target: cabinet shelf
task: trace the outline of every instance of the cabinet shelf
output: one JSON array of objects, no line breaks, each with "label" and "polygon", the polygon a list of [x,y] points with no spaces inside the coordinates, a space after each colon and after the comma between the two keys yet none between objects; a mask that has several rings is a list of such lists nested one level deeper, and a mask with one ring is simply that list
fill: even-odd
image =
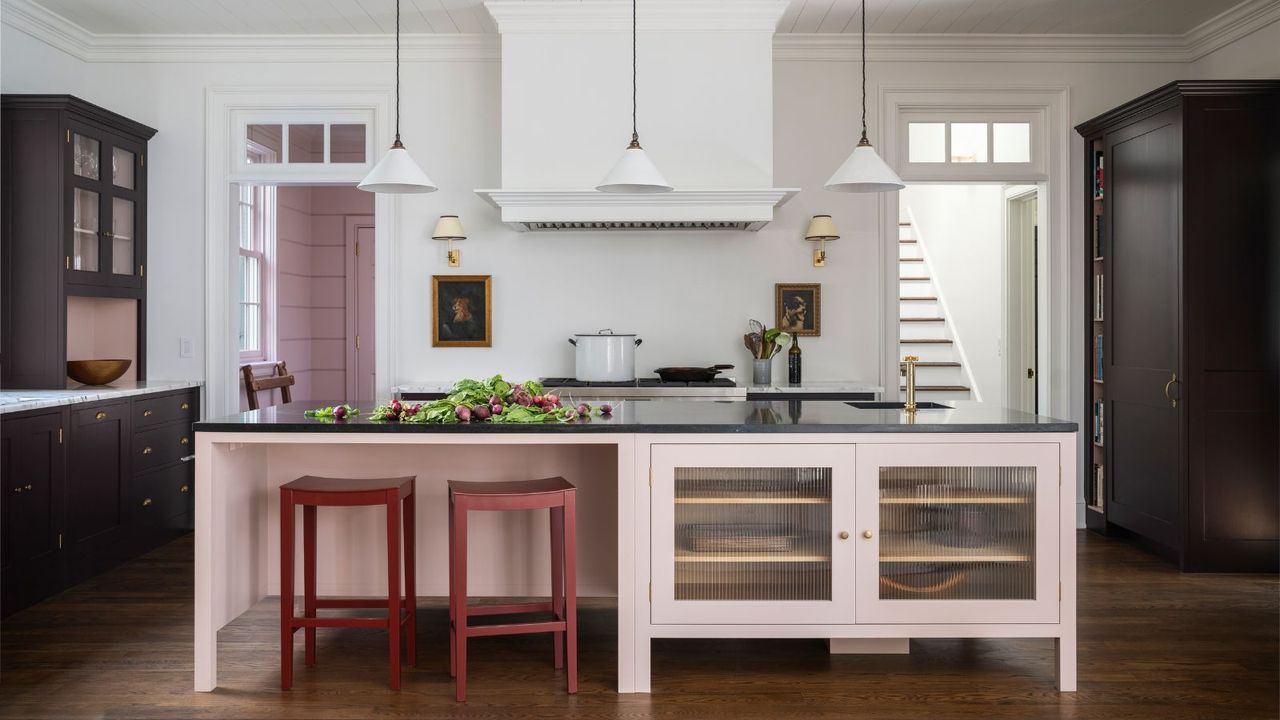
[{"label": "cabinet shelf", "polygon": [[1032,555],[1008,547],[994,546],[975,548],[957,547],[931,543],[896,541],[885,542],[881,541],[879,563],[928,563],[995,562],[1028,562],[1032,560]]},{"label": "cabinet shelf", "polygon": [[766,497],[735,496],[731,497],[684,497],[675,499],[675,504],[703,504],[710,505],[733,504],[780,505],[804,504],[825,505],[830,505],[830,498],[812,497]]},{"label": "cabinet shelf", "polygon": [[1030,503],[1030,498],[1019,496],[964,496],[942,497],[927,497],[907,496],[905,497],[881,497],[879,501],[881,505],[890,504],[912,504],[929,505],[952,504],[1026,504]]},{"label": "cabinet shelf", "polygon": [[724,555],[677,553],[675,557],[676,562],[685,563],[829,563],[831,560],[830,556],[813,554],[746,554]]}]

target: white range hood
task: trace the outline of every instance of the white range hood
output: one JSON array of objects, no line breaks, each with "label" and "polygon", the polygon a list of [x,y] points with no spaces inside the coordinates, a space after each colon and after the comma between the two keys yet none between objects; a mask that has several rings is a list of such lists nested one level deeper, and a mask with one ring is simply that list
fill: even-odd
[{"label": "white range hood", "polygon": [[799,189],[773,187],[773,147],[772,38],[789,0],[640,0],[638,8],[639,122],[645,149],[676,190],[651,194],[602,193],[594,189],[626,145],[631,130],[631,4],[629,0],[489,0],[484,4],[496,21],[502,39],[502,188],[475,191],[500,210],[502,222],[522,231],[705,230],[758,230],[774,218],[774,209],[795,195]]}]

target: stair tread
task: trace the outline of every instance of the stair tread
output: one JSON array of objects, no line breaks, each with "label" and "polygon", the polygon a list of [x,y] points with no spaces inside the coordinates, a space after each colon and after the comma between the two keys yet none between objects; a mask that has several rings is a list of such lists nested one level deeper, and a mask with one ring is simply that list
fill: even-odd
[{"label": "stair tread", "polygon": [[901,301],[936,301],[939,299],[935,296],[900,296],[899,299]]},{"label": "stair tread", "polygon": [[951,344],[955,341],[948,339],[931,339],[909,338],[900,338],[900,344]]},{"label": "stair tread", "polygon": [[918,367],[961,367],[961,363],[952,361],[918,361],[914,364]]},{"label": "stair tread", "polygon": [[[953,385],[924,385],[916,384],[916,392],[928,391],[957,392],[967,392],[971,389],[967,386]],[[900,385],[899,389],[905,393],[906,385]]]},{"label": "stair tread", "polygon": [[914,277],[900,277],[899,280],[902,281],[928,281],[931,279],[928,277],[918,277],[912,276]]},{"label": "stair tread", "polygon": [[899,239],[900,244],[916,244],[918,241],[915,239]]},{"label": "stair tread", "polygon": [[911,226],[912,222],[903,222],[901,221],[898,223],[899,227],[907,227]]},{"label": "stair tread", "polygon": [[945,322],[945,318],[941,317],[900,317],[900,322]]},{"label": "stair tread", "polygon": [[920,263],[924,262],[924,258],[899,258],[899,262]]}]

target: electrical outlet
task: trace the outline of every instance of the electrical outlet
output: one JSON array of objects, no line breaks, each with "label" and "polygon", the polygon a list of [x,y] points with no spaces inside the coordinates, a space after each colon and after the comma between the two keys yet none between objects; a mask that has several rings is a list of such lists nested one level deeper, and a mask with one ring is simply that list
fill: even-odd
[{"label": "electrical outlet", "polygon": [[192,338],[186,337],[179,337],[179,358],[193,358],[194,354],[194,346]]}]

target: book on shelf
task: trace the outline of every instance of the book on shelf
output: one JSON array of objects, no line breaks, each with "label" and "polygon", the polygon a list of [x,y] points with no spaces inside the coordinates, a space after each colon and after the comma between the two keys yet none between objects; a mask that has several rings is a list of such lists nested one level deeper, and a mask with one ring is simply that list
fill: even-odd
[{"label": "book on shelf", "polygon": [[1094,374],[1093,379],[1100,382],[1104,380],[1103,373],[1103,334],[1096,334],[1094,341]]},{"label": "book on shelf", "polygon": [[1101,274],[1094,274],[1094,281],[1093,320],[1102,322],[1105,318],[1104,313],[1104,276]]},{"label": "book on shelf", "polygon": [[1089,504],[1100,510],[1105,509],[1105,467],[1096,463],[1093,467],[1093,476],[1089,496]]},{"label": "book on shelf", "polygon": [[1105,257],[1105,216],[1101,214],[1094,215],[1094,231],[1093,258],[1101,258]]},{"label": "book on shelf", "polygon": [[1093,195],[1094,199],[1100,199],[1104,197],[1105,191],[1105,179],[1104,156],[1101,151],[1095,151],[1094,156],[1094,172]]},{"label": "book on shelf", "polygon": [[1093,407],[1093,443],[1100,446],[1105,446],[1105,412],[1104,401],[1099,400],[1094,402]]}]

